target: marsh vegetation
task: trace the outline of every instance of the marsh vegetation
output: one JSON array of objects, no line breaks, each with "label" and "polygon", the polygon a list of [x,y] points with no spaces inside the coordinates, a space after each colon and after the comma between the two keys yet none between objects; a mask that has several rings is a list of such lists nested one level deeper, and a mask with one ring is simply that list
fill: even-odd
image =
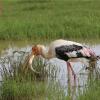
[{"label": "marsh vegetation", "polygon": [[56,75],[57,71],[53,65],[47,64],[47,62],[41,58],[36,58],[33,64],[34,68],[38,71],[39,71],[39,73],[35,73],[30,70],[30,67],[29,69],[27,64],[27,66],[24,66],[24,63],[22,61],[24,60],[24,56],[22,54],[21,56],[17,58],[17,62],[15,62],[13,57],[11,56],[6,57],[2,58],[1,59],[1,68],[0,73],[1,71],[2,81],[0,87],[0,99],[3,100],[36,100],[43,100],[47,99],[48,100],[55,99],[59,100],[63,99],[63,100],[67,98],[63,90],[57,82],[54,82],[55,78],[56,80]]},{"label": "marsh vegetation", "polygon": [[[61,66],[62,69],[61,63],[57,65],[54,65],[50,63],[46,60],[45,59],[41,59],[41,57],[34,59],[33,63],[33,67],[40,73],[38,74],[34,73],[29,69],[27,65],[23,67],[23,63],[24,59],[28,53],[24,52],[17,52],[17,59],[14,55],[7,56],[6,53],[4,58],[3,55],[1,51],[6,50],[6,48],[8,48],[12,49],[11,45],[12,46],[15,46],[16,42],[18,42],[18,46],[20,49],[23,45],[27,49],[26,44],[31,45],[35,43],[42,43],[47,44],[47,42],[56,39],[61,38],[65,39],[74,40],[90,43],[90,42],[94,44],[97,40],[99,44],[100,42],[100,6],[100,1],[98,0],[1,0],[0,3],[0,55],[1,53],[0,60],[0,71],[1,75],[0,78],[2,78],[0,85],[0,99],[3,100],[76,100],[81,100],[79,99],[86,100],[99,100],[100,96],[100,71],[98,71],[98,74],[93,74],[92,75],[90,70],[89,73],[91,74],[86,75],[84,73],[85,79],[83,76],[80,80],[76,80],[79,81],[85,80],[86,84],[85,83],[82,87],[80,81],[79,84],[75,84],[71,87],[71,82],[72,81],[68,82],[67,77],[59,77],[61,78],[59,81],[58,77],[61,70],[57,69],[56,70],[57,66]],[[100,54],[99,48],[100,50],[100,46],[95,50]],[[65,69],[60,73],[64,74],[65,73]],[[81,65],[77,64],[78,68],[78,70]],[[98,61],[99,63],[98,65],[100,69],[100,62]],[[20,54],[22,56],[18,56]],[[65,84],[67,84],[66,86],[65,88]],[[84,71],[87,72],[87,70]]]},{"label": "marsh vegetation", "polygon": [[99,10],[100,12],[100,7],[99,5],[100,1],[98,0],[54,0],[3,0],[2,3],[2,10],[3,8],[2,14],[0,17],[0,40],[22,40],[26,39],[31,40],[29,39],[36,40],[45,40],[45,41],[53,39],[62,38],[72,39],[77,39],[81,38],[82,40],[84,37],[84,40],[89,38],[90,39],[99,39],[100,37],[100,23],[99,25],[100,19],[100,15]]},{"label": "marsh vegetation", "polygon": [[[61,100],[76,100],[81,98],[84,100],[84,98],[88,100],[90,98],[98,98],[97,96],[99,93],[99,89],[100,69],[96,70],[96,72],[95,74],[94,72],[95,70],[92,70],[87,73],[87,77],[88,79],[85,85],[84,83],[83,85],[79,83],[77,84],[73,83],[73,86],[72,83],[73,82],[72,80],[68,81],[67,78],[68,76],[60,78],[60,81],[58,75],[65,72],[59,72],[61,71],[57,65],[55,65],[42,58],[41,57],[41,56],[35,58],[33,62],[33,66],[36,71],[40,73],[35,73],[31,70],[30,69],[28,65],[25,65],[25,63],[26,59],[29,54],[29,52],[21,51],[14,51],[9,53],[11,54],[5,55],[5,57],[1,57],[0,60],[0,71],[2,79],[2,81],[0,85],[0,99],[3,100],[35,100],[50,100],[54,99]],[[65,82],[62,80],[67,80],[66,85],[67,83],[67,87],[64,86],[64,82],[62,85],[61,82],[61,81]],[[91,94],[96,90],[96,91],[94,95]],[[78,80],[77,78],[78,81],[83,81],[80,79]],[[90,91],[93,89],[94,91]],[[83,75],[85,75],[84,72]],[[78,66],[80,66],[79,64]],[[86,69],[85,71],[87,71]],[[78,74],[77,77],[78,78]]]}]

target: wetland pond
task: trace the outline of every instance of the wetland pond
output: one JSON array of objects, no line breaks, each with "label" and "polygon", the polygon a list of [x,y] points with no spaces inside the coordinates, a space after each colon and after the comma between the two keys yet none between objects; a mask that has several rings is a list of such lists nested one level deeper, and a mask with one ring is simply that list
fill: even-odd
[{"label": "wetland pond", "polygon": [[[87,82],[89,78],[89,75],[90,71],[88,70],[86,70],[86,66],[83,64],[79,62],[80,63],[74,63],[73,68],[76,74],[76,79],[75,81],[72,75],[70,75],[71,79],[72,80],[68,81],[68,75],[67,71],[66,62],[63,61],[56,58],[54,58],[48,61],[48,62],[56,66],[57,66],[57,70],[58,70],[56,79],[54,80],[58,82],[59,82],[62,87],[64,90],[67,96],[67,94],[68,94],[73,96],[73,100],[74,100],[75,96],[75,93],[76,95],[79,89],[82,90],[87,86]],[[1,50],[1,57],[12,56],[13,52],[16,51],[30,52],[31,48],[31,45],[27,45],[29,44],[27,42],[26,45],[21,45],[19,46],[15,44],[12,45],[8,43],[8,48],[5,48],[5,50]],[[96,54],[96,55],[100,55],[100,44],[97,44],[93,45],[86,45],[91,48],[93,49]],[[13,58],[16,62],[17,60],[17,59],[20,55],[20,53],[16,53],[16,54],[15,58]],[[100,66],[100,61],[97,61],[97,64],[96,66],[99,70]],[[2,77],[0,75],[0,81],[2,81]],[[1,68],[1,64],[0,66]]]}]

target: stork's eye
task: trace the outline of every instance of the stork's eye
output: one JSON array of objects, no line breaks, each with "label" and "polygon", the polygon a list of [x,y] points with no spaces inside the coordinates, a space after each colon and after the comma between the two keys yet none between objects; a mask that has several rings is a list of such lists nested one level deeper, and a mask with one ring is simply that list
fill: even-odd
[{"label": "stork's eye", "polygon": [[38,50],[34,47],[32,47],[32,51],[36,51]]}]

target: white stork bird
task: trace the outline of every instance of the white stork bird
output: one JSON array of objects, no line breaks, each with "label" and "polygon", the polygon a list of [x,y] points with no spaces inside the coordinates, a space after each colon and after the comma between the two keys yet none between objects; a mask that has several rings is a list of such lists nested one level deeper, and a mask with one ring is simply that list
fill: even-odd
[{"label": "white stork bird", "polygon": [[78,62],[76,61],[81,62],[79,61],[83,62],[79,59],[84,58],[89,59],[89,60],[93,59],[97,59],[98,58],[94,52],[89,48],[79,43],[71,41],[64,40],[62,39],[58,39],[60,40],[56,40],[52,42],[51,43],[48,47],[46,47],[43,45],[36,45],[32,47],[32,52],[29,58],[29,65],[30,65],[32,70],[35,71],[32,67],[32,63],[34,56],[36,56],[40,55],[45,58],[48,59],[55,58],[55,57],[59,59],[61,59],[67,62],[67,67],[69,67],[71,69],[72,73],[74,76],[75,79],[75,74],[73,69],[70,63],[73,62]]}]

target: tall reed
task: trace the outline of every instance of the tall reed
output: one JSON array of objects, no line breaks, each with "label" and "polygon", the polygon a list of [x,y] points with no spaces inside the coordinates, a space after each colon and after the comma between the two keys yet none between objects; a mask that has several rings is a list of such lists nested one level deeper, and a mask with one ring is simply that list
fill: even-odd
[{"label": "tall reed", "polygon": [[[2,84],[1,82],[0,89],[0,99],[3,100],[49,100],[53,99],[62,100],[60,99],[66,100],[66,98],[68,98],[65,94],[63,90],[59,84],[53,81],[56,77],[56,72],[57,74],[55,67],[56,69],[56,67],[50,64],[44,59],[40,57],[35,59],[34,58],[33,65],[34,69],[39,72],[38,74],[33,72],[29,69],[28,68],[27,71],[28,72],[24,72],[26,69],[23,70],[23,61],[25,58],[23,57],[28,57],[23,55],[19,57],[18,56],[17,61],[14,61],[14,56],[9,56],[5,58],[1,58],[0,62],[1,66]],[[49,81],[48,83],[48,79],[51,79],[52,81]],[[27,65],[26,67],[27,68]]]}]

